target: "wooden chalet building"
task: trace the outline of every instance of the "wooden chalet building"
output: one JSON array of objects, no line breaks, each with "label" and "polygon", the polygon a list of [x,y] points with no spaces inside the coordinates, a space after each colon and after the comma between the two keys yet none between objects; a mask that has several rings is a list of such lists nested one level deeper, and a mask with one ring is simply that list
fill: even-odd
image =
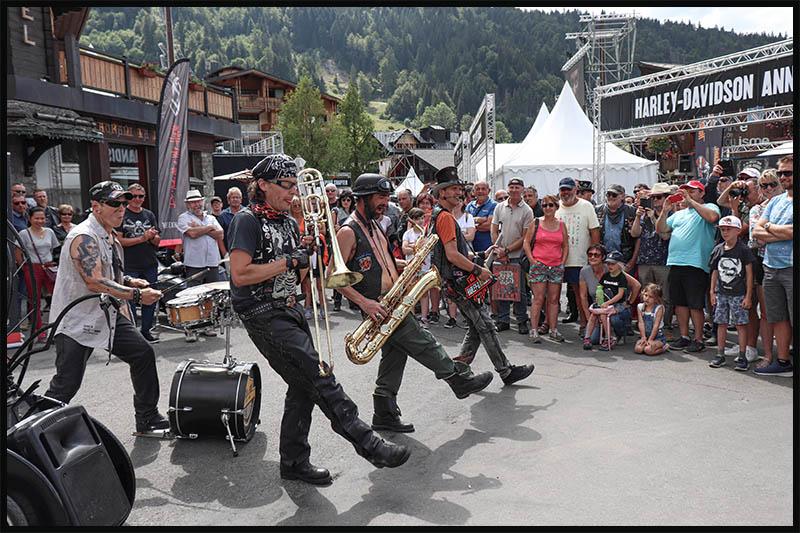
[{"label": "wooden chalet building", "polygon": [[[238,105],[239,122],[243,132],[271,131],[277,129],[278,115],[287,95],[296,89],[297,84],[256,69],[247,69],[236,66],[226,66],[210,73],[205,79],[209,83],[230,88],[235,93]],[[323,92],[321,96],[325,108],[326,118],[330,118],[336,113],[341,100]]]},{"label": "wooden chalet building", "polygon": [[418,177],[423,181],[427,179],[433,179],[434,174],[440,169],[454,164],[453,150],[458,142],[460,134],[439,126],[433,125],[422,128],[418,131],[407,128],[402,130],[374,132],[374,136],[381,145],[384,151],[385,157],[379,161],[379,173],[388,177],[402,179],[407,175],[409,168],[413,167]]},{"label": "wooden chalet building", "polygon": [[[91,8],[65,4],[31,7],[7,7],[6,66],[7,151],[9,158],[7,182],[22,181],[29,191],[37,187],[47,190],[51,205],[69,203],[80,210],[89,207],[88,191],[92,184],[111,178],[126,186],[138,181],[148,192],[145,206],[156,211],[157,172],[156,133],[159,100],[164,77],[155,71],[84,45],[79,41]],[[195,188],[206,184],[206,192],[212,191],[212,157],[217,142],[240,138],[233,95],[227,88],[190,86],[188,125],[189,174]]]}]

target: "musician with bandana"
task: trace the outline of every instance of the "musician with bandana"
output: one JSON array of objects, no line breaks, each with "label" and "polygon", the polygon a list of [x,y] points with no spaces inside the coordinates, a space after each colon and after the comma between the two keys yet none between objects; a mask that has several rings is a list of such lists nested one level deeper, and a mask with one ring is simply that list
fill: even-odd
[{"label": "musician with bandana", "polygon": [[[363,316],[381,323],[393,310],[387,309],[377,301],[397,282],[399,275],[398,262],[389,250],[389,240],[378,222],[387,208],[392,187],[389,179],[377,174],[363,174],[355,180],[352,192],[356,199],[356,209],[336,234],[342,255],[349,270],[363,274],[363,278],[358,284],[337,290],[361,308]],[[433,372],[437,379],[442,379],[451,387],[457,398],[462,399],[485,388],[493,380],[490,372],[474,375],[467,364],[453,361],[428,330],[422,328],[413,313],[409,313],[383,345],[374,394],[374,411],[372,428],[400,432],[413,432],[415,426],[402,422],[396,399],[402,380],[407,357],[411,357]]]},{"label": "musician with bandana", "polygon": [[270,365],[288,385],[280,434],[280,474],[283,479],[295,479],[318,485],[326,485],[332,482],[329,470],[311,465],[308,438],[313,407],[317,405],[328,418],[334,431],[350,442],[358,453],[379,468],[401,466],[411,453],[407,447],[390,443],[379,437],[358,415],[358,407],[347,395],[325,363],[326,375],[320,375],[320,361],[312,341],[311,331],[300,304],[299,286],[308,269],[313,238],[300,236],[298,225],[289,214],[292,197],[298,194],[296,164],[287,155],[275,154],[266,157],[254,167],[248,192],[250,200],[249,209],[238,212],[232,220],[229,231],[232,303],[251,339]]}]

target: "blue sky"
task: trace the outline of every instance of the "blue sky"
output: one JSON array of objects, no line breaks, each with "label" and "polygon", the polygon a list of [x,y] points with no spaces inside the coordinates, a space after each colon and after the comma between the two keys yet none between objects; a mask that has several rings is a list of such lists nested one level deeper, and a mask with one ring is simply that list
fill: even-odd
[{"label": "blue sky", "polygon": [[701,27],[711,28],[715,26],[724,27],[727,31],[732,29],[738,33],[751,33],[764,32],[768,33],[793,35],[792,19],[793,9],[789,7],[690,7],[686,6],[674,7],[639,7],[627,6],[622,8],[594,7],[523,7],[519,9],[548,11],[561,10],[571,10],[576,9],[583,12],[587,11],[597,13],[601,11],[627,13],[634,12],[640,17],[684,22],[700,23]]}]

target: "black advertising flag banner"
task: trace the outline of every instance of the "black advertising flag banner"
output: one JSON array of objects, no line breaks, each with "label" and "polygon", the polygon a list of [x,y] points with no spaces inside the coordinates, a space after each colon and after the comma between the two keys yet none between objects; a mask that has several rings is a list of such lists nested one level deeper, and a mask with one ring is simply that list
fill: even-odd
[{"label": "black advertising flag banner", "polygon": [[756,109],[767,109],[784,105],[791,105],[793,101],[793,60],[792,55],[778,58],[710,74],[702,75],[657,86],[606,97],[601,100],[601,131],[611,131],[690,120],[715,115],[733,113]]},{"label": "black advertising flag banner", "polygon": [[160,246],[172,246],[181,243],[181,235],[177,227],[177,220],[184,207],[184,199],[189,187],[188,149],[187,142],[188,86],[190,67],[188,59],[181,59],[175,62],[165,77],[159,107],[159,117],[157,131],[158,171],[158,219],[161,230]]}]

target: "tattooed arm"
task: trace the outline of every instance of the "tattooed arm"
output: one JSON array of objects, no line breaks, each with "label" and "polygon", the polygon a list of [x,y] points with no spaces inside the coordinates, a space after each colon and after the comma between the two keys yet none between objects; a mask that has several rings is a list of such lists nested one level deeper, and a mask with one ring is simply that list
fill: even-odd
[{"label": "tattooed arm", "polygon": [[90,291],[98,293],[105,293],[120,299],[133,300],[135,293],[139,289],[142,304],[149,305],[159,300],[161,292],[150,288],[137,289],[133,287],[127,287],[111,279],[104,277],[98,244],[95,239],[87,235],[80,235],[73,240],[70,250],[70,254],[77,270]]}]

